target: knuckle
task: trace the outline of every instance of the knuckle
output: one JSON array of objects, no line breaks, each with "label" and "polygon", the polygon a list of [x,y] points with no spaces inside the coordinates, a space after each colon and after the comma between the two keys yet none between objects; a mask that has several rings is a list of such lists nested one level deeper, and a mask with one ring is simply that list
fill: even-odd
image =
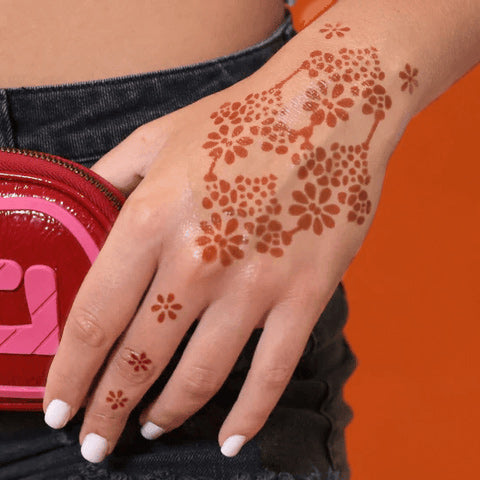
[{"label": "knuckle", "polygon": [[272,388],[276,388],[285,387],[288,382],[292,372],[292,369],[286,366],[277,366],[273,367],[267,367],[263,369],[259,372],[259,377],[264,384],[268,387]]},{"label": "knuckle", "polygon": [[91,347],[99,348],[105,345],[106,341],[106,334],[104,329],[100,324],[97,318],[92,314],[86,311],[76,311],[73,315],[68,323],[69,330],[73,335],[75,339]]},{"label": "knuckle", "polygon": [[183,386],[184,390],[190,394],[199,397],[204,397],[209,396],[218,390],[221,386],[221,382],[217,372],[207,367],[197,365],[189,368],[182,376]]},{"label": "knuckle", "polygon": [[158,226],[160,225],[163,217],[162,212],[158,205],[148,193],[145,194],[133,193],[127,200],[122,208],[121,215],[129,230],[131,233],[138,232],[144,234],[152,231],[156,231]]},{"label": "knuckle", "polygon": [[150,380],[153,374],[153,369],[151,363],[147,365],[146,361],[137,360],[141,358],[141,354],[136,352],[131,349],[124,347],[120,353],[115,355],[114,360],[114,364],[119,375],[124,379],[133,384],[140,384],[145,383]]},{"label": "knuckle", "polygon": [[88,413],[88,417],[92,424],[97,425],[103,425],[112,423],[125,416],[128,412],[121,411],[124,409],[111,410],[113,409],[106,409],[104,410],[98,410],[92,411]]},{"label": "knuckle", "polygon": [[240,287],[236,287],[238,293],[246,298],[257,298],[262,296],[269,295],[277,289],[281,279],[281,273],[269,259],[254,257],[245,263],[235,279],[236,283]]}]

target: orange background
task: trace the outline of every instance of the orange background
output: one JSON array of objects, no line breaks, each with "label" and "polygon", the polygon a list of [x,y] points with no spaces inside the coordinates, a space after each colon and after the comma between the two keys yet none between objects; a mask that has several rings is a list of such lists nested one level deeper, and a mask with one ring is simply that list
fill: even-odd
[{"label": "orange background", "polygon": [[[345,386],[345,398],[354,410],[354,419],[347,429],[347,449],[352,470],[352,480],[459,479],[480,478],[479,404],[480,400],[480,326],[480,292],[478,286],[478,272],[480,268],[480,199],[480,159],[477,148],[480,135],[480,68],[476,67],[411,121],[389,163],[381,199],[373,224],[361,249],[344,278],[350,309],[345,335],[358,359],[358,367]],[[328,1],[299,0],[292,9],[297,30],[312,18]]]}]

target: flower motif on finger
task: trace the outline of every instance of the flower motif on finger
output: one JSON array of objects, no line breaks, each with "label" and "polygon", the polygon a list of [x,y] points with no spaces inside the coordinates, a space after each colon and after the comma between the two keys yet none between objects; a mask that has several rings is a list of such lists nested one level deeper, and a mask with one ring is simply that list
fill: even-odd
[{"label": "flower motif on finger", "polygon": [[170,292],[166,298],[161,294],[157,295],[157,299],[158,303],[152,306],[151,309],[154,312],[160,312],[157,318],[159,322],[163,322],[167,315],[172,320],[177,319],[177,311],[182,309],[182,305],[178,303],[174,303],[175,299],[175,295]]},{"label": "flower motif on finger", "polygon": [[399,76],[404,82],[401,87],[401,91],[404,91],[408,89],[408,93],[412,94],[415,88],[418,87],[418,80],[415,78],[418,74],[418,68],[413,68],[407,63],[405,66],[405,70],[400,72]]},{"label": "flower motif on finger", "polygon": [[146,371],[148,369],[147,365],[151,364],[153,362],[148,358],[147,357],[145,352],[143,352],[139,355],[136,354],[132,352],[130,353],[130,357],[131,359],[127,362],[134,367],[134,371],[138,372],[141,369]]},{"label": "flower motif on finger", "polygon": [[329,23],[326,23],[324,27],[318,31],[325,34],[325,39],[330,39],[335,35],[340,38],[344,36],[346,32],[350,31],[350,27],[342,27],[342,24],[338,21],[335,26]]},{"label": "flower motif on finger", "polygon": [[124,407],[126,403],[129,399],[123,396],[123,392],[122,390],[118,390],[116,394],[114,391],[109,391],[109,393],[106,399],[106,403],[111,403],[111,407],[114,411],[115,410],[120,407]]}]

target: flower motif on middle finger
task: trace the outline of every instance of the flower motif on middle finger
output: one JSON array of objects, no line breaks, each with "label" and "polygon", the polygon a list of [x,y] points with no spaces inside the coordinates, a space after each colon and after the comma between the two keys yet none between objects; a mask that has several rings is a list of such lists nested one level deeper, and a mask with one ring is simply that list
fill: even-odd
[{"label": "flower motif on middle finger", "polygon": [[173,320],[177,318],[177,314],[176,311],[182,309],[182,305],[178,303],[174,303],[175,297],[174,293],[169,293],[165,300],[162,294],[157,295],[157,299],[158,303],[152,306],[151,309],[153,312],[160,311],[160,312],[157,318],[159,322],[163,322],[167,315],[171,319]]},{"label": "flower motif on middle finger", "polygon": [[122,390],[118,390],[116,394],[114,391],[109,391],[109,395],[107,396],[106,401],[107,403],[111,403],[111,408],[114,410],[120,407],[124,407],[126,403],[129,399],[123,396],[123,392]]}]

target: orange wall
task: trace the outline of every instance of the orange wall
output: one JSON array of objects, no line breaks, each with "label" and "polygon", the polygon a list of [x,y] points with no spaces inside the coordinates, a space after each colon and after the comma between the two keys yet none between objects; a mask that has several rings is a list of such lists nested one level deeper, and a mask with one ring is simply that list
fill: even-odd
[{"label": "orange wall", "polygon": [[[480,267],[480,157],[477,150],[480,137],[480,68],[477,67],[453,86],[445,94],[412,120],[390,161],[378,210],[365,243],[344,277],[351,313],[345,330],[347,338],[358,358],[359,366],[347,384],[345,395],[354,410],[354,420],[347,429],[347,447],[352,470],[352,480],[459,479],[480,478],[479,408],[480,400],[480,293],[478,275]],[[298,1],[293,11],[297,28],[312,17],[325,1]]]}]

